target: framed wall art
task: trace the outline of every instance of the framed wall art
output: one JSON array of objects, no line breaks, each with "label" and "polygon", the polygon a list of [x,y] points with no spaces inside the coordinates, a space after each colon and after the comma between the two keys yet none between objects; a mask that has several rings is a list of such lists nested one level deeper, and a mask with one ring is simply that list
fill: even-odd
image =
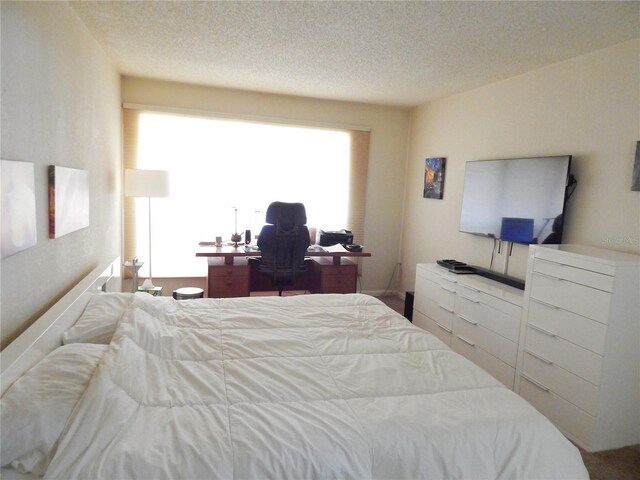
[{"label": "framed wall art", "polygon": [[89,226],[89,179],[87,171],[78,169],[55,166],[51,165],[48,170],[49,186],[49,238],[58,238],[64,235]]},{"label": "framed wall art", "polygon": [[37,244],[35,180],[33,163],[20,161],[0,160],[0,202],[1,226],[0,258],[5,258]]},{"label": "framed wall art", "polygon": [[636,144],[635,158],[632,176],[632,182],[631,191],[640,191],[640,140]]},{"label": "framed wall art", "polygon": [[439,199],[443,199],[446,161],[446,158],[440,157],[425,158],[425,166],[424,183],[423,198]]}]

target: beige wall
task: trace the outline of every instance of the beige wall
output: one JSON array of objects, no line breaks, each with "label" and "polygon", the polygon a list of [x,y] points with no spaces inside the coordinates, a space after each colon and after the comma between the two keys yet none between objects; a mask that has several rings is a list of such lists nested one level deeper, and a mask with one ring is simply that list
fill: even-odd
[{"label": "beige wall", "polygon": [[[404,170],[406,163],[407,135],[409,127],[409,109],[276,95],[124,77],[123,82],[123,102],[128,103],[216,112],[232,116],[269,117],[308,123],[366,126],[371,128],[370,156],[365,224],[365,248],[373,254],[371,258],[363,260],[362,291],[379,292],[385,289],[399,256],[399,244],[404,183]],[[235,180],[241,185],[241,174]],[[213,183],[224,180],[212,179]],[[314,178],[311,171],[309,179]]]},{"label": "beige wall", "polygon": [[[413,110],[407,174],[403,238],[403,290],[413,290],[416,263],[431,262],[443,258],[453,258],[488,268],[493,244],[491,240],[458,232],[465,162],[473,160],[569,154],[573,155],[572,171],[580,182],[567,207],[564,241],[608,248],[640,254],[640,192],[630,192],[631,179],[636,141],[640,140],[640,41],[636,40],[573,59],[468,92],[429,103]],[[424,157],[443,156],[448,158],[443,200],[422,199]],[[516,245],[509,261],[509,274],[524,279],[527,247]],[[501,267],[505,259],[501,256],[496,264]]]},{"label": "beige wall", "polygon": [[[120,80],[114,67],[69,6],[60,2],[1,2],[1,158],[33,162],[35,167],[37,245],[1,261],[1,339],[3,347],[16,336],[98,264],[120,254],[121,225],[120,220],[121,135]],[[48,164],[85,169],[90,176],[90,226],[55,240],[48,239]]]}]

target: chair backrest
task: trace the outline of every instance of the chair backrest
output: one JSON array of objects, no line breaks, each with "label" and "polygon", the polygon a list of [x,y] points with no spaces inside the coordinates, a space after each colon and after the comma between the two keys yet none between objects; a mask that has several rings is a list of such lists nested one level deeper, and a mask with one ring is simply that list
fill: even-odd
[{"label": "chair backrest", "polygon": [[299,274],[306,270],[304,261],[306,252],[310,244],[309,233],[306,223],[306,210],[302,203],[273,202],[269,206],[266,213],[266,221],[270,225],[265,225],[260,232],[258,240],[258,246],[261,252],[261,260],[259,270],[273,275],[274,281],[293,281]]}]

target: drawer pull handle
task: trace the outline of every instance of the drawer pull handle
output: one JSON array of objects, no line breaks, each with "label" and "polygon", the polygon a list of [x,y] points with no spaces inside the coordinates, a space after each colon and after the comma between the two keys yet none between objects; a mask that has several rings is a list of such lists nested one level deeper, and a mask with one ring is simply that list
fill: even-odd
[{"label": "drawer pull handle", "polygon": [[536,275],[550,279],[561,282],[562,281],[564,281],[564,279],[546,274],[541,273],[539,272],[535,272]]},{"label": "drawer pull handle", "polygon": [[555,337],[558,336],[554,333],[541,327],[530,322],[528,324],[529,327],[546,335],[551,337]]},{"label": "drawer pull handle", "polygon": [[553,362],[545,358],[540,355],[533,352],[527,349],[525,349],[525,352],[529,354],[535,358],[539,360],[548,365],[553,365]]},{"label": "drawer pull handle", "polygon": [[537,261],[549,264],[556,265],[563,267],[572,266],[570,265],[565,263],[561,263],[556,261],[553,261],[537,257],[535,257],[536,261]]},{"label": "drawer pull handle", "polygon": [[462,294],[459,296],[464,299],[469,301],[473,303],[479,304],[480,302],[480,301],[469,297]]},{"label": "drawer pull handle", "polygon": [[459,314],[458,313],[458,317],[468,323],[474,325],[478,325],[478,322],[473,321]]},{"label": "drawer pull handle", "polygon": [[475,343],[472,342],[458,335],[456,335],[460,340],[469,345],[472,347],[475,347]]},{"label": "drawer pull handle", "polygon": [[550,388],[546,387],[540,383],[532,379],[526,375],[525,374],[521,374],[522,377],[535,386],[540,389],[546,392],[550,392]]},{"label": "drawer pull handle", "polygon": [[444,306],[439,304],[438,306],[442,309],[450,313],[453,313],[453,310],[448,308]]},{"label": "drawer pull handle", "polygon": [[464,285],[463,288],[470,290],[474,292],[478,293],[482,292],[478,289],[476,289],[466,285]]},{"label": "drawer pull handle", "polygon": [[450,293],[455,293],[455,290],[453,290],[449,289],[444,286],[441,285],[440,288]]},{"label": "drawer pull handle", "polygon": [[435,322],[437,326],[449,333],[452,333],[452,330],[444,326],[439,323],[434,321],[434,324]]},{"label": "drawer pull handle", "polygon": [[532,298],[533,301],[549,308],[559,310],[560,308],[561,307],[542,301],[535,298]]}]

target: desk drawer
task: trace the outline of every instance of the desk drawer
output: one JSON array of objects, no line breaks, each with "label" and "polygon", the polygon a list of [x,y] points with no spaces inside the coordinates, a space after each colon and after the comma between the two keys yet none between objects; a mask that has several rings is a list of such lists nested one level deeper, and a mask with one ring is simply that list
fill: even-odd
[{"label": "desk drawer", "polygon": [[414,309],[413,316],[413,324],[431,333],[437,337],[447,345],[451,346],[451,330],[439,324],[419,311]]},{"label": "desk drawer", "polygon": [[244,276],[208,276],[208,298],[214,298],[243,297],[249,296],[250,292],[250,279],[248,275]]},{"label": "desk drawer", "polygon": [[208,275],[211,277],[249,277],[249,265],[208,265]]},{"label": "desk drawer", "polygon": [[351,272],[346,272],[342,275],[322,275],[321,282],[321,289],[322,293],[356,293],[356,279],[355,270]]},{"label": "desk drawer", "polygon": [[578,314],[605,324],[608,322],[611,298],[611,294],[607,292],[575,283],[559,278],[548,276],[546,274],[534,273],[532,276],[531,297],[538,300]]},{"label": "desk drawer", "polygon": [[476,345],[471,345],[458,337],[454,334],[452,338],[451,346],[453,350],[462,355],[486,371],[510,389],[514,388],[515,369],[495,357]]}]

